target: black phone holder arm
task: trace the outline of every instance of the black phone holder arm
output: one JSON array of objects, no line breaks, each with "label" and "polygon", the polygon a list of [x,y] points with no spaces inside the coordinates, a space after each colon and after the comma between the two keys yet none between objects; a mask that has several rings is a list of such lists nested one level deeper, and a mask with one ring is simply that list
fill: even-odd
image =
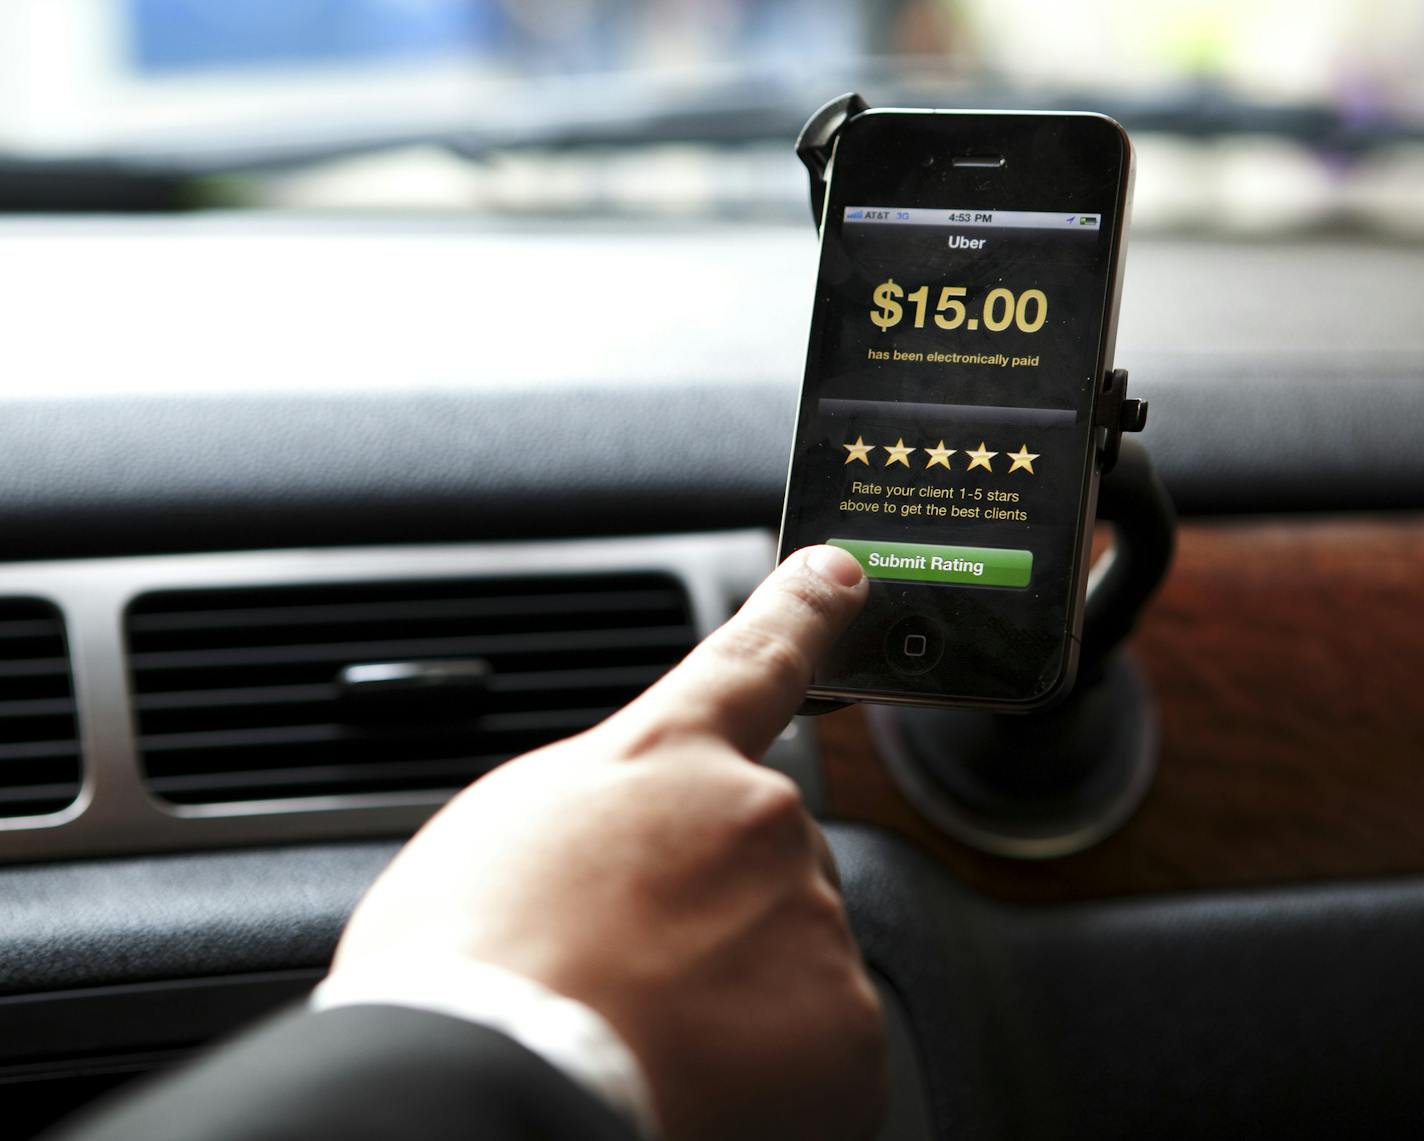
[{"label": "black phone holder arm", "polygon": [[844,125],[852,118],[869,109],[868,103],[858,93],[847,93],[827,102],[810,117],[798,135],[795,145],[796,154],[808,171],[810,201],[814,223],[819,231],[822,225],[828,170],[833,153],[836,139]]},{"label": "black phone holder arm", "polygon": [[[1115,829],[1135,809],[1155,767],[1156,728],[1146,683],[1121,647],[1170,566],[1175,544],[1175,511],[1143,445],[1122,438],[1145,428],[1148,404],[1127,396],[1128,372],[1114,368],[1103,376],[1095,414],[1099,474],[1097,517],[1112,524],[1115,542],[1089,574],[1076,684],[1049,710],[1025,714],[870,705],[868,715],[893,778],[919,809],[947,832],[986,851],[1021,857],[1056,856],[1083,848]],[[796,154],[808,171],[811,209],[818,233],[823,226],[829,174],[840,130],[870,106],[859,94],[847,93],[828,102],[810,117],[796,140]],[[841,701],[811,698],[804,703],[801,714],[821,714],[845,707]]]}]

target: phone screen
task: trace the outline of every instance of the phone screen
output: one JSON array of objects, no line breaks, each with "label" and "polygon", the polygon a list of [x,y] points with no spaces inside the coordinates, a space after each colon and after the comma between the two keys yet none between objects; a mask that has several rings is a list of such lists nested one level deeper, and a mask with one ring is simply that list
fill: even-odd
[{"label": "phone screen", "polygon": [[[1124,148],[1109,147],[1097,117],[873,113],[850,125],[837,144],[823,229],[817,296],[782,532],[782,553],[823,541],[855,553],[872,583],[867,609],[821,664],[814,687],[819,692],[1028,705],[1042,700],[1066,680],[1080,604],[1082,551],[1096,487],[1092,419],[1094,399],[1109,352]],[[1073,136],[1086,123],[1095,142],[1084,149]]]}]

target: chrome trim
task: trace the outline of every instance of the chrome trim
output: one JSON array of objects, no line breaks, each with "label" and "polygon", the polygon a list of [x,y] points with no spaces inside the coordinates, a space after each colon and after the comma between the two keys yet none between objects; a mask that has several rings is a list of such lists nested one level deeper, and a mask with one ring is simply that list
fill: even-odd
[{"label": "chrome trim", "polygon": [[[719,625],[773,565],[774,547],[770,533],[751,530],[709,534],[477,544],[289,550],[82,560],[0,565],[0,596],[36,597],[54,603],[62,613],[70,649],[84,776],[77,802],[54,814],[0,819],[0,862],[352,837],[408,835],[442,803],[445,797],[423,793],[347,795],[192,806],[171,805],[148,796],[142,781],[132,717],[123,623],[125,610],[135,597],[154,590],[271,586],[530,573],[663,572],[676,576],[687,588],[699,637]],[[791,726],[766,759],[814,786],[813,735]],[[819,791],[807,786],[809,800]]]}]

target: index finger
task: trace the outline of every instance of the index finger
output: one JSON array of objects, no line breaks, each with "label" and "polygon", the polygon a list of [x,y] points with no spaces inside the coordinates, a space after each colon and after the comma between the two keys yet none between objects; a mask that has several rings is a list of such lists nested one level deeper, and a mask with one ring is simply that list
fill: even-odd
[{"label": "index finger", "polygon": [[726,741],[749,758],[758,758],[787,724],[803,700],[816,662],[862,608],[869,587],[860,564],[851,554],[837,548],[820,546],[794,552],[758,587],[734,617],[709,636],[672,671],[607,723],[609,727],[639,736],[683,733],[709,735]]}]

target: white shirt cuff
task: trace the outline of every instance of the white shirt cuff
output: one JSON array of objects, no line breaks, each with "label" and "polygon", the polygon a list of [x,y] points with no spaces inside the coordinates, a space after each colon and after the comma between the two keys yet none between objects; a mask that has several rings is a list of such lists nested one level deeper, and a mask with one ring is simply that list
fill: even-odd
[{"label": "white shirt cuff", "polygon": [[317,1011],[352,1005],[393,1005],[443,1014],[498,1030],[538,1055],[635,1124],[643,1138],[654,1141],[659,1132],[648,1085],[638,1061],[610,1024],[591,1008],[518,973],[488,963],[454,958],[346,971],[328,977],[312,992],[311,1007]]}]

